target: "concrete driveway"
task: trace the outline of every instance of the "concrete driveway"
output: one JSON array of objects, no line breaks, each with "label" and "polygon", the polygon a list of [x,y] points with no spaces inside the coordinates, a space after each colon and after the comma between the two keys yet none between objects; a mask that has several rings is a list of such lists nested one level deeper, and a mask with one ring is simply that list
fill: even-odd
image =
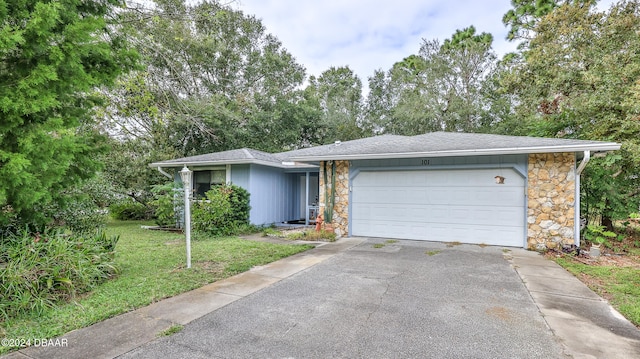
[{"label": "concrete driveway", "polygon": [[[566,358],[562,347],[544,319],[518,274],[504,257],[506,251],[498,247],[483,247],[472,245],[448,246],[442,243],[411,241],[388,242],[382,239],[371,239],[305,270],[234,302],[189,323],[179,333],[153,341],[121,356],[125,358]],[[376,242],[383,247],[375,248]]]}]

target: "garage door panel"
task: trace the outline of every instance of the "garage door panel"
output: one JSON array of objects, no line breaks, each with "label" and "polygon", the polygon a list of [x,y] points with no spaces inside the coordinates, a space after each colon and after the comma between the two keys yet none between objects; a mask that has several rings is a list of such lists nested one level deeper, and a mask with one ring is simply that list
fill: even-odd
[{"label": "garage door panel", "polygon": [[382,186],[378,187],[365,187],[353,192],[352,201],[360,203],[407,203],[407,200],[412,200],[416,203],[423,203],[429,200],[429,190],[426,188],[418,188],[414,189],[409,187],[403,188],[388,188]]},{"label": "garage door panel", "polygon": [[[376,237],[390,237],[383,235],[375,235],[375,233],[402,233],[406,231],[405,222],[398,222],[394,221],[387,222],[372,220],[362,220],[357,225],[358,229],[366,232],[371,234],[365,236]],[[420,226],[426,227],[423,223]],[[394,238],[400,238],[398,237],[391,237]]]},{"label": "garage door panel", "polygon": [[419,174],[409,177],[405,176],[403,171],[386,171],[384,172],[379,172],[381,175],[377,178],[361,178],[359,185],[364,187],[369,186],[412,186],[418,183],[422,183],[426,181],[426,174]]},{"label": "garage door panel", "polygon": [[439,205],[435,206],[423,205],[383,205],[377,204],[366,206],[358,206],[359,210],[354,212],[352,216],[352,221],[373,220],[387,222],[422,222],[434,224],[441,223],[451,224],[464,223],[479,225],[498,226],[508,226],[517,223],[521,220],[522,212],[520,208],[514,207],[499,209],[489,209],[482,207],[472,207]]},{"label": "garage door panel", "polygon": [[523,246],[523,236],[521,227],[512,227],[490,228],[467,224],[459,224],[451,226],[440,223],[435,224],[431,223],[427,223],[417,224],[409,222],[386,222],[364,221],[353,227],[353,232],[363,232],[359,236],[392,238],[436,241],[453,242],[457,241],[463,243],[487,244],[519,247]]},{"label": "garage door panel", "polygon": [[361,172],[354,178],[352,196],[351,231],[353,235],[441,241],[458,241],[468,243],[481,243],[512,246],[522,246],[524,241],[524,179],[512,170],[504,169],[499,170],[509,181],[503,185],[495,183],[496,169],[481,169],[479,170],[448,170]]},{"label": "garage door panel", "polygon": [[390,186],[399,187],[414,187],[418,186],[435,187],[491,187],[495,186],[495,176],[500,175],[506,178],[504,183],[499,186],[504,187],[521,187],[523,178],[512,170],[470,170],[453,170],[445,175],[439,173],[443,171],[394,171],[396,172],[385,171],[375,172],[378,178],[364,178],[359,181],[359,187],[386,187]]},{"label": "garage door panel", "polygon": [[381,203],[398,204],[415,203],[458,205],[475,205],[473,204],[485,205],[488,201],[495,205],[524,204],[524,194],[523,190],[516,188],[510,188],[498,189],[492,188],[488,189],[484,188],[458,188],[454,189],[445,187],[392,188],[378,187],[359,188],[353,194],[352,200],[356,203]]},{"label": "garage door panel", "polygon": [[520,226],[520,222],[522,221],[522,208],[515,208],[511,208],[501,209],[496,210],[490,209],[477,209],[474,213],[474,218],[480,223],[484,223],[496,226],[506,226],[513,225]]},{"label": "garage door panel", "polygon": [[429,196],[432,203],[471,205],[487,205],[488,201],[495,204],[495,201],[500,201],[500,204],[524,204],[524,192],[517,189],[483,188],[473,188],[471,187],[459,188],[436,187],[427,189],[432,192]]}]

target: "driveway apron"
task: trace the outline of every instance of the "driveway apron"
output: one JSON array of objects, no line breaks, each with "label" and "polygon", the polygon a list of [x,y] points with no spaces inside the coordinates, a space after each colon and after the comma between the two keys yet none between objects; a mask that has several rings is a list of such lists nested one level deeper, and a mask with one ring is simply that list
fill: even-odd
[{"label": "driveway apron", "polygon": [[122,356],[128,358],[415,358],[563,358],[562,350],[517,274],[505,259],[501,248],[466,245],[448,247],[441,243],[410,241],[389,242],[379,239],[371,239],[360,245],[190,323],[180,332],[169,337],[158,339]]}]

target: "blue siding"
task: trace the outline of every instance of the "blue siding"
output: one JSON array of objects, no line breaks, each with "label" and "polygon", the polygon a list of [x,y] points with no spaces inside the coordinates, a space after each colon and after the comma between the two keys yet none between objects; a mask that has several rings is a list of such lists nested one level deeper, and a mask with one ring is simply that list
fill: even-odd
[{"label": "blue siding", "polygon": [[238,186],[243,188],[249,191],[250,190],[249,186],[250,180],[250,166],[247,164],[243,164],[241,165],[231,165],[231,183]]},{"label": "blue siding", "polygon": [[286,173],[281,169],[252,164],[250,167],[249,190],[251,194],[250,200],[251,204],[250,220],[252,224],[261,225],[266,224],[277,223],[297,219],[294,212],[293,199],[295,177]]},{"label": "blue siding", "polygon": [[301,210],[300,202],[302,198],[301,191],[305,190],[301,187],[301,183],[300,179],[304,177],[304,174],[295,174],[291,173],[287,175],[290,177],[292,186],[291,199],[290,198],[291,207],[291,211],[290,213],[291,219],[301,219],[299,214]]},{"label": "blue siding", "polygon": [[[231,165],[231,183],[247,190],[250,194],[250,223],[258,225],[265,225],[295,220],[299,220],[302,210],[300,206],[301,194],[304,189],[301,185],[300,177],[305,174],[286,172],[282,169],[252,164],[243,164],[239,165]],[[179,174],[175,173],[174,178],[177,183],[181,182]],[[197,167],[191,169],[197,171]]]}]

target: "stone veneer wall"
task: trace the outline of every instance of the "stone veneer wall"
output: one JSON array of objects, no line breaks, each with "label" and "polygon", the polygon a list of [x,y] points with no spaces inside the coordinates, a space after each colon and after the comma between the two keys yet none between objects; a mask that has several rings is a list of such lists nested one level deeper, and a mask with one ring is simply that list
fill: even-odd
[{"label": "stone veneer wall", "polygon": [[546,154],[530,154],[528,168],[528,199],[527,222],[528,226],[527,247],[534,250],[542,250],[546,248],[554,248],[561,244],[574,244],[575,169],[575,153],[548,153]]},{"label": "stone veneer wall", "polygon": [[[333,221],[334,231],[338,238],[348,235],[348,218],[349,190],[349,161],[335,161],[336,165],[336,181],[335,202],[333,212]],[[325,205],[324,182],[324,167],[328,162],[321,162],[319,173],[319,206],[320,213],[324,214]],[[332,170],[330,165],[327,166],[328,187],[329,191],[332,185],[331,180]]]}]

